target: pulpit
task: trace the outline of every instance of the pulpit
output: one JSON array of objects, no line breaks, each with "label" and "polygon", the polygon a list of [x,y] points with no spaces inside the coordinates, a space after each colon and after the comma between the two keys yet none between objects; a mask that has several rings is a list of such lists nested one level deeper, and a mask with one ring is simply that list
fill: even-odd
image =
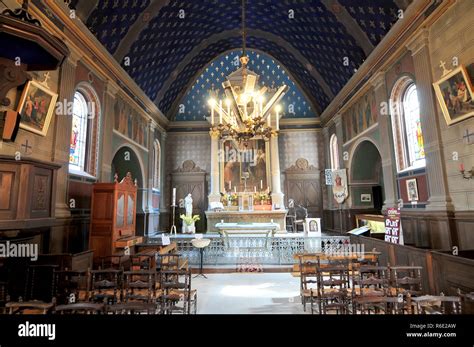
[{"label": "pulpit", "polygon": [[94,184],[92,199],[92,206],[90,236],[90,249],[94,250],[94,258],[119,254],[122,254],[126,248],[142,242],[142,237],[135,236],[136,226],[136,214],[137,188],[133,181],[130,172],[120,183],[116,178],[115,183],[100,183]]}]

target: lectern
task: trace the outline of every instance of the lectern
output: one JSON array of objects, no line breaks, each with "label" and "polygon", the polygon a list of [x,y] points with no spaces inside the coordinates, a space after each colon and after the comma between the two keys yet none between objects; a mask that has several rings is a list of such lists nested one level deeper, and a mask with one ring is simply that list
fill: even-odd
[{"label": "lectern", "polygon": [[117,255],[122,255],[127,247],[131,247],[138,243],[142,243],[142,237],[135,236],[136,224],[136,216],[137,188],[129,172],[124,179],[119,183],[117,177],[114,183],[100,183],[94,184],[92,199],[92,206],[90,236],[90,249],[94,250],[94,259],[106,256]]}]

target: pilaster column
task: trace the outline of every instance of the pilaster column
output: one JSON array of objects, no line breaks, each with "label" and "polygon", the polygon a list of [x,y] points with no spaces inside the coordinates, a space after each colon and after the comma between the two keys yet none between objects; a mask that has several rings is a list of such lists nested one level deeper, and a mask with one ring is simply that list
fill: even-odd
[{"label": "pilaster column", "polygon": [[411,52],[413,59],[415,70],[416,82],[420,107],[422,133],[423,133],[426,162],[426,171],[428,179],[429,197],[427,209],[432,210],[453,210],[453,205],[448,190],[444,156],[442,150],[438,116],[435,105],[435,100],[432,85],[432,77],[430,56],[428,42],[429,44],[429,30],[423,29],[412,38],[406,45]]},{"label": "pilaster column", "polygon": [[[322,129],[323,137],[323,145],[325,157],[323,162],[324,162],[323,170],[329,169],[331,165],[330,164],[330,142],[329,129],[329,125],[327,125]],[[326,198],[321,200],[323,200],[323,209],[331,209],[333,206],[333,200],[332,196],[331,187],[330,186],[326,186],[326,182],[324,180],[324,187],[323,191],[325,191]]]},{"label": "pilaster column", "polygon": [[63,103],[64,114],[56,114],[54,130],[54,143],[52,155],[52,161],[63,166],[57,172],[56,189],[55,218],[66,218],[71,216],[70,212],[68,198],[69,153],[72,125],[72,114],[66,114],[69,107],[65,107],[73,101],[76,84],[75,72],[76,74],[77,62],[82,58],[72,50],[70,55],[62,64],[60,69],[59,92],[58,102]]},{"label": "pilaster column", "polygon": [[209,206],[211,202],[220,202],[221,199],[219,185],[219,136],[218,132],[210,130],[211,142],[211,170],[210,174],[211,184],[211,191],[208,197],[209,201]]},{"label": "pilaster column", "polygon": [[112,182],[113,175],[111,165],[112,165],[113,157],[112,147],[115,112],[115,105],[118,88],[112,81],[108,81],[105,89],[103,110],[102,117],[101,137],[100,146],[101,159],[100,182]]},{"label": "pilaster column", "polygon": [[[389,115],[379,115],[378,121],[380,134],[380,141],[382,164],[383,181],[385,197],[383,208],[384,212],[387,208],[396,207],[397,203],[396,179],[394,171],[394,149],[392,129]],[[379,107],[384,103],[389,104],[389,99],[386,91],[385,72],[378,72],[371,78],[370,82],[374,87],[376,103]]]},{"label": "pilaster column", "polygon": [[169,202],[171,198],[168,193],[170,192],[170,187],[166,187],[167,178],[166,173],[166,166],[165,168],[166,163],[165,159],[167,156],[167,140],[168,134],[165,132],[161,132],[161,139],[160,143],[161,147],[160,166],[160,212],[164,212],[168,211]]},{"label": "pilaster column", "polygon": [[284,195],[281,190],[281,180],[280,163],[278,141],[278,134],[275,133],[271,135],[270,142],[271,166],[272,190],[272,201],[273,205],[278,204],[280,208],[284,208]]},{"label": "pilaster column", "polygon": [[156,124],[150,120],[148,128],[148,139],[149,137],[148,146],[148,174],[147,172],[148,179],[148,183],[146,187],[148,195],[147,202],[146,213],[153,213],[153,195],[155,168],[154,169],[155,161],[155,155],[154,151],[155,141],[155,134]]},{"label": "pilaster column", "polygon": [[339,156],[338,158],[339,164],[339,168],[343,169],[344,168],[346,167],[346,164],[343,159],[344,155],[343,154],[343,143],[344,139],[343,138],[342,119],[342,115],[339,113],[335,115],[333,120],[335,125],[336,134],[338,142],[338,152]]}]

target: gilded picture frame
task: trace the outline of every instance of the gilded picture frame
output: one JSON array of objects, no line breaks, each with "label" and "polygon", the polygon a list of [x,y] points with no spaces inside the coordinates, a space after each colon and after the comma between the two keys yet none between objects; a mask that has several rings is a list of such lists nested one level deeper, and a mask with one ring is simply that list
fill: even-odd
[{"label": "gilded picture frame", "polygon": [[[245,186],[243,176],[248,170],[250,174],[247,180],[247,192],[256,192],[271,190],[270,159],[270,150],[268,141],[260,138],[254,138],[249,141],[247,152],[239,152],[237,144],[228,139],[220,141],[219,151],[218,156],[220,176],[220,192],[244,192]],[[249,164],[249,159],[254,162]],[[237,152],[228,151],[233,149]],[[261,190],[261,183],[264,185]]]},{"label": "gilded picture frame", "polygon": [[464,66],[460,66],[444,76],[439,80],[433,84],[438,101],[448,126],[462,121],[474,116],[474,101],[473,87],[467,71]]},{"label": "gilded picture frame", "polygon": [[47,89],[46,87],[35,81],[29,81],[26,85],[21,96],[17,111],[20,113],[21,117],[20,128],[42,136],[46,136],[51,122],[52,117],[56,107],[56,102],[59,95]]},{"label": "gilded picture frame", "polygon": [[420,200],[419,199],[419,194],[418,190],[417,179],[415,178],[413,179],[408,179],[406,182],[407,193],[408,199],[411,202]]}]

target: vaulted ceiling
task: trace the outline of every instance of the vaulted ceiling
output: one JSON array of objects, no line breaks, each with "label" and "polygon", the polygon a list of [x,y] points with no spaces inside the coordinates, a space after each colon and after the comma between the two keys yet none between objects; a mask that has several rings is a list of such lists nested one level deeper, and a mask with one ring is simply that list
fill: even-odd
[{"label": "vaulted ceiling", "polygon": [[[241,0],[74,0],[72,4],[88,27],[143,90],[169,118],[173,115],[180,100],[208,64],[221,54],[241,47]],[[410,0],[247,0],[247,47],[267,53],[281,63],[308,96],[317,114],[322,112],[399,18],[400,10],[404,10]]]}]

